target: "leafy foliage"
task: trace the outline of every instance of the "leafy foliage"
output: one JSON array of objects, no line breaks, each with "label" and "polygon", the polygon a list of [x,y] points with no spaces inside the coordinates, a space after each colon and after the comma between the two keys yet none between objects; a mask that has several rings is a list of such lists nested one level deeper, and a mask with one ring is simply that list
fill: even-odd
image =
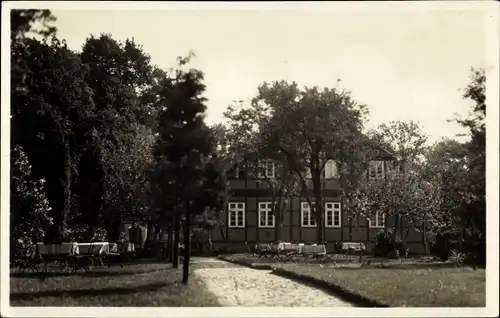
[{"label": "leafy foliage", "polygon": [[393,250],[393,255],[397,255],[397,241],[405,241],[404,237],[397,237],[396,233],[403,217],[410,226],[418,230],[431,224],[437,228],[436,222],[448,220],[445,218],[439,219],[435,213],[441,203],[440,193],[445,191],[435,179],[423,179],[423,165],[427,148],[425,144],[427,138],[416,122],[391,122],[387,124],[383,124],[369,134],[371,138],[394,154],[395,160],[386,163],[384,177],[377,179],[371,179],[365,175],[356,192],[351,195],[352,203],[355,207],[352,211],[371,220],[376,212],[384,214],[388,224],[392,237],[390,246]]},{"label": "leafy foliage", "polygon": [[49,215],[51,208],[44,192],[44,179],[37,180],[33,178],[31,171],[31,166],[27,156],[19,145],[11,153],[11,164],[12,168],[11,185],[11,196],[10,200],[11,204],[10,223],[11,252],[15,252],[18,247],[22,247],[26,244],[42,241],[48,228],[52,223],[52,219]]},{"label": "leafy foliage", "polygon": [[18,9],[13,9],[10,14],[11,22],[11,39],[19,39],[25,37],[29,33],[34,33],[46,37],[54,34],[57,29],[52,23],[56,21],[56,17],[52,14],[50,10],[46,10],[30,9],[26,10]]},{"label": "leafy foliage", "polygon": [[81,133],[86,130],[87,119],[93,110],[92,92],[83,80],[87,71],[78,55],[69,50],[65,42],[53,37],[49,44],[45,41],[40,42],[29,38],[14,41],[12,45],[13,62],[11,99],[12,103],[12,145],[21,145],[33,162],[34,168],[33,174],[47,181],[47,196],[53,208],[51,213],[55,223],[48,238],[58,240],[64,228],[71,204],[71,185]]}]

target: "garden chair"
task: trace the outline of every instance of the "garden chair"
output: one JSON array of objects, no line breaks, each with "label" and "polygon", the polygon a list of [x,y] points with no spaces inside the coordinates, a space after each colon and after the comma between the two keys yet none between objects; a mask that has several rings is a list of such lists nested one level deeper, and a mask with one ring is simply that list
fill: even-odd
[{"label": "garden chair", "polygon": [[257,244],[256,248],[258,255],[259,258],[264,257],[268,257],[271,253],[271,248],[270,244],[264,244],[260,243],[258,244]]},{"label": "garden chair", "polygon": [[34,272],[38,272],[38,269],[35,262],[36,256],[36,245],[32,244],[33,245],[30,245],[25,248],[20,249],[20,250],[17,254],[16,252],[14,263],[15,265],[18,269],[18,273],[22,273],[23,272],[27,269],[29,269]]},{"label": "garden chair", "polygon": [[305,260],[308,260],[312,258],[316,260],[320,259],[327,260],[328,260],[328,258],[325,245],[319,245],[313,244],[315,245],[309,245],[304,247],[302,251]]},{"label": "garden chair", "polygon": [[282,249],[278,251],[278,258],[281,260],[287,261],[293,258],[294,256],[299,255],[299,248],[298,244],[286,243],[282,245]]},{"label": "garden chair", "polygon": [[125,244],[118,244],[117,247],[117,251],[115,252],[110,250],[105,256],[108,262],[108,269],[112,264],[116,264],[120,266],[120,268],[123,268],[123,263],[128,260],[129,256],[128,249],[127,251],[128,246]]},{"label": "garden chair", "polygon": [[87,273],[91,271],[91,266],[93,265],[95,256],[93,252],[94,248],[94,244],[91,244],[88,253],[82,254],[77,254],[69,255],[68,262],[72,269],[71,273],[74,274],[80,269],[82,269]]}]

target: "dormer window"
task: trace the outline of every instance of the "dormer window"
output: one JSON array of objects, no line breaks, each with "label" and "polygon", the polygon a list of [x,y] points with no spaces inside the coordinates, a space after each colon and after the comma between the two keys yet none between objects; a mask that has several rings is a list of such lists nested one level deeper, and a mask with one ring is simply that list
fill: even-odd
[{"label": "dormer window", "polygon": [[274,161],[270,159],[265,159],[267,160],[260,160],[259,163],[259,175],[258,173],[259,178],[274,178],[275,176],[275,165]]},{"label": "dormer window", "polygon": [[335,161],[330,159],[325,163],[325,165],[322,171],[322,178],[327,179],[334,179],[339,177],[338,172],[337,165]]},{"label": "dormer window", "polygon": [[369,179],[383,179],[384,175],[384,161],[370,161],[369,164],[368,175],[369,173]]},{"label": "dormer window", "polygon": [[[337,164],[334,160],[330,159],[325,164],[321,173],[321,178],[324,179],[335,179],[339,177]],[[312,177],[311,172],[309,167],[306,167],[305,178],[308,179],[312,179]]]}]

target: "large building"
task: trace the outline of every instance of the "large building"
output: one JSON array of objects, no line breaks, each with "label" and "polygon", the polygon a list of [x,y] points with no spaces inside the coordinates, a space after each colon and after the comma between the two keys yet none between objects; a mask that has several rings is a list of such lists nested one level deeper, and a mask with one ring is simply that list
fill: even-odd
[{"label": "large building", "polygon": [[[265,178],[271,178],[275,176],[275,167],[273,161],[267,159],[264,170],[257,175],[236,165],[229,171],[228,176],[231,190],[231,194],[225,214],[221,219],[221,224],[212,229],[210,237],[214,247],[234,252],[247,250],[249,246],[260,243],[277,241],[276,234],[276,221],[271,208],[272,200],[271,189],[268,183],[261,180]],[[334,161],[327,161],[322,176],[323,197],[325,201],[323,223],[324,236],[328,250],[332,252],[335,242],[364,242],[369,251],[374,245],[376,234],[386,226],[394,227],[394,220],[385,217],[382,213],[376,212],[370,220],[365,217],[351,217],[344,211],[340,188],[339,177]],[[278,240],[289,242],[316,243],[317,227],[306,199],[296,196],[283,198],[284,209],[283,222]],[[406,237],[406,241],[411,253],[425,253],[424,242],[424,231],[410,227],[407,221],[403,217],[397,230],[400,237]],[[384,178],[388,167],[393,158],[389,153],[382,151],[368,163],[368,178]],[[312,196],[312,184],[310,180],[308,187]]]}]

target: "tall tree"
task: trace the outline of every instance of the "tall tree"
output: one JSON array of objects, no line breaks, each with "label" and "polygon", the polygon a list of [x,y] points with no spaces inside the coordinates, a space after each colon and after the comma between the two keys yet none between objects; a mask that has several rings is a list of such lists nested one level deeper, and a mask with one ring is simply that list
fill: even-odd
[{"label": "tall tree", "polygon": [[[97,225],[96,221],[100,220],[106,227],[110,241],[118,241],[120,225],[125,214],[129,214],[136,196],[133,192],[137,184],[130,183],[126,176],[130,174],[130,165],[116,154],[129,153],[133,149],[140,153],[133,160],[143,159],[148,160],[143,153],[144,149],[140,149],[139,140],[148,141],[150,137],[140,137],[149,132],[147,128],[140,128],[142,124],[152,125],[150,118],[153,114],[144,96],[149,93],[153,78],[150,58],[132,39],[120,43],[107,34],[103,34],[99,37],[90,36],[82,48],[81,59],[90,68],[85,80],[93,91],[93,100],[96,106],[96,111],[92,119],[87,140],[89,147],[82,149],[86,159],[78,169],[91,173],[80,175],[79,202],[91,202],[93,203],[80,205],[81,214],[86,215],[84,219],[90,221],[89,230]],[[144,179],[140,178],[136,182],[143,183]]]},{"label": "tall tree", "polygon": [[[364,117],[367,113],[366,108],[353,100],[347,91],[340,92],[335,89],[325,88],[321,90],[317,87],[300,89],[296,83],[282,82],[264,83],[258,89],[258,95],[253,99],[251,107],[259,114],[264,114],[259,119],[259,131],[264,147],[275,153],[277,158],[297,176],[303,195],[311,207],[311,213],[316,221],[318,242],[324,243],[323,208],[323,187],[322,176],[325,166],[329,160],[334,160],[342,171],[363,162],[363,150],[365,146],[365,140],[361,133]],[[307,194],[308,180],[307,174],[310,174],[312,186],[312,197]]]},{"label": "tall tree", "polygon": [[486,145],[485,141],[486,135],[485,123],[486,111],[486,75],[484,69],[472,69],[470,82],[464,91],[463,98],[468,99],[473,102],[473,104],[470,114],[467,118],[457,120],[460,124],[469,129],[470,135],[470,140],[467,144],[467,163],[468,177],[466,180],[466,185],[468,194],[465,198],[465,206],[462,216],[463,221],[467,224],[468,232],[469,251],[471,251],[479,262],[484,264],[486,259],[486,185],[486,156],[485,149]]},{"label": "tall tree", "polygon": [[71,188],[73,168],[75,166],[76,152],[78,148],[80,131],[85,131],[87,119],[93,110],[92,93],[84,81],[87,70],[77,54],[69,50],[65,42],[53,37],[49,44],[45,41],[41,42],[28,38],[14,41],[12,45],[13,64],[11,81],[12,85],[11,99],[12,103],[12,145],[21,145],[32,160],[34,168],[33,173],[38,177],[47,180],[47,196],[51,204],[54,223],[49,238],[60,240],[71,205]]}]

